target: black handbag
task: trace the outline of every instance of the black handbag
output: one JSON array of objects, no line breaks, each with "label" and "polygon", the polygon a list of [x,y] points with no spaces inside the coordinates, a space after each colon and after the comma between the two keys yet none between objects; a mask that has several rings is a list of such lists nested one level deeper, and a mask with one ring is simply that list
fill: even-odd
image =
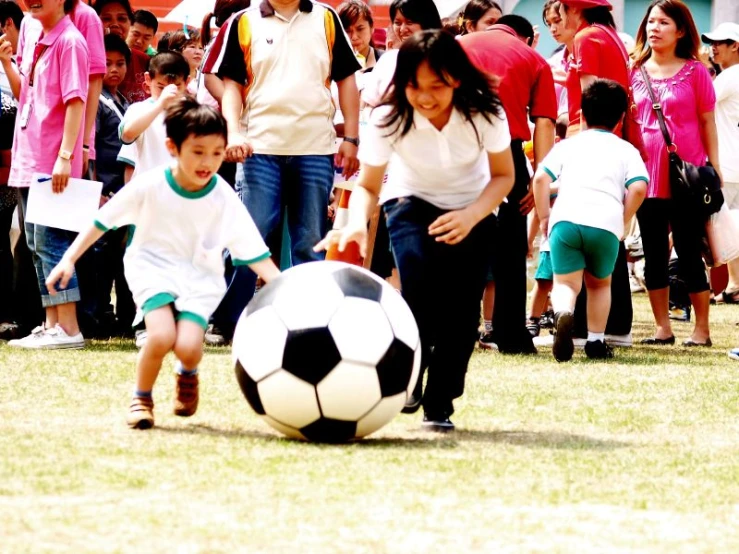
[{"label": "black handbag", "polygon": [[640,70],[644,80],[666,144],[669,155],[670,181],[673,196],[677,199],[683,199],[692,206],[696,208],[703,219],[707,220],[709,216],[719,211],[724,202],[720,178],[714,167],[709,162],[703,166],[697,166],[682,159],[677,153],[677,147],[672,141],[668,131],[661,106],[657,100],[648,75],[643,65]]}]

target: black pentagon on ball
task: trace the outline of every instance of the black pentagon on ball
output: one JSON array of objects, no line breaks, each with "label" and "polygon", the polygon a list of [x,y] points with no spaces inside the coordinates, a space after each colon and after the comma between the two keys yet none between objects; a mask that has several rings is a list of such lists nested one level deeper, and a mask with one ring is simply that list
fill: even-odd
[{"label": "black pentagon on ball", "polygon": [[377,372],[381,390],[382,397],[387,397],[402,393],[407,390],[412,373],[414,357],[414,350],[395,337],[384,356],[377,365]]},{"label": "black pentagon on ball", "polygon": [[341,356],[328,327],[320,327],[290,331],[289,330],[283,354],[282,368],[299,378],[311,384],[316,385],[326,377],[341,360]]},{"label": "black pentagon on ball", "polygon": [[382,294],[382,285],[371,277],[363,272],[351,267],[346,267],[331,274],[341,289],[344,295],[348,297],[356,297],[378,302],[380,301]]},{"label": "black pentagon on ball", "polygon": [[336,443],[341,443],[346,442],[355,437],[357,428],[357,423],[352,421],[344,421],[326,418],[322,418],[298,430],[309,440],[315,442]]},{"label": "black pentagon on ball", "polygon": [[266,415],[265,411],[260,398],[256,382],[250,377],[242,365],[240,361],[237,360],[235,367],[235,374],[241,389],[245,397],[252,408],[258,415]]}]

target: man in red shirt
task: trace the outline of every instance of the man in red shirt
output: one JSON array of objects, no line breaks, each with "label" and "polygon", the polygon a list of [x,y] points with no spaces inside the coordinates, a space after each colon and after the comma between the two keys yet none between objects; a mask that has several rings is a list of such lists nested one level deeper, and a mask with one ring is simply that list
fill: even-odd
[{"label": "man in red shirt", "polygon": [[529,192],[531,176],[523,149],[523,143],[531,139],[529,120],[534,123],[534,169],[554,145],[554,131],[557,114],[557,102],[551,69],[543,57],[530,47],[534,34],[531,23],[519,15],[506,15],[486,31],[462,36],[460,42],[476,68],[500,79],[497,90],[507,115],[512,141],[511,145],[516,167],[516,180],[507,204],[501,205],[498,217],[499,240],[494,240],[492,260],[496,283],[496,300],[493,324],[495,341],[501,353],[536,353],[531,336],[525,327],[526,315],[526,263],[527,245],[526,216],[533,207],[533,200]]}]

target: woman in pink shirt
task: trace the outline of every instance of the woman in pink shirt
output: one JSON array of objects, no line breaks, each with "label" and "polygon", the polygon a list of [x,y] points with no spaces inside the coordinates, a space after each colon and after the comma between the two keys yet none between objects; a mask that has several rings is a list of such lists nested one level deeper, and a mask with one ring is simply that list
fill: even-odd
[{"label": "woman in pink shirt", "polygon": [[641,231],[645,257],[645,279],[657,328],[653,337],[643,340],[644,344],[663,345],[675,343],[669,317],[669,297],[668,266],[670,255],[669,234],[672,230],[673,243],[679,259],[679,273],[687,286],[695,313],[696,321],[692,336],[682,344],[688,346],[710,346],[709,315],[710,291],[701,254],[701,240],[704,232],[703,223],[695,214],[695,210],[673,194],[670,187],[668,153],[648,89],[640,70],[646,70],[653,91],[661,106],[671,137],[681,158],[696,165],[704,165],[708,160],[718,169],[718,140],[714,116],[715,94],[710,74],[698,59],[700,39],[689,8],[680,0],[656,0],[651,3],[638,31],[631,81],[645,145],[648,153],[649,183],[647,197],[637,215]]},{"label": "woman in pink shirt", "polygon": [[[32,182],[33,173],[51,175],[52,189],[62,195],[69,178],[82,176],[83,123],[89,76],[89,57],[85,39],[75,27],[67,14],[74,8],[75,0],[35,0],[30,10],[31,16],[42,24],[42,33],[37,42],[25,32],[20,35],[17,60],[21,78],[18,114],[12,152],[12,162],[8,185],[20,188],[21,208],[25,217],[29,186],[40,186]],[[76,304],[80,299],[80,290],[74,277],[60,295],[50,296],[45,285],[46,277],[59,261],[75,237],[75,233],[25,222],[26,239],[33,258],[46,317],[45,324],[38,327],[27,337],[9,342],[10,346],[38,349],[80,348],[85,345],[76,317]]]}]

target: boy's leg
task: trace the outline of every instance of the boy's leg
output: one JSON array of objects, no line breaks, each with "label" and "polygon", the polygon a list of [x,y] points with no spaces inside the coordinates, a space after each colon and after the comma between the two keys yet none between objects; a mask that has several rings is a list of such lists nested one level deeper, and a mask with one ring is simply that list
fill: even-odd
[{"label": "boy's leg", "polygon": [[194,321],[195,317],[187,319],[188,313],[181,313],[178,317],[176,338],[173,351],[178,359],[176,370],[177,375],[176,394],[174,410],[175,415],[186,417],[194,415],[197,409],[199,400],[199,388],[198,367],[203,355],[203,341],[205,330],[203,323]]},{"label": "boy's leg", "polygon": [[139,352],[137,363],[136,385],[127,420],[128,425],[133,428],[148,429],[154,425],[152,390],[165,356],[174,348],[176,337],[176,330],[174,316],[170,303],[145,313],[144,317],[148,335],[147,341]]}]

